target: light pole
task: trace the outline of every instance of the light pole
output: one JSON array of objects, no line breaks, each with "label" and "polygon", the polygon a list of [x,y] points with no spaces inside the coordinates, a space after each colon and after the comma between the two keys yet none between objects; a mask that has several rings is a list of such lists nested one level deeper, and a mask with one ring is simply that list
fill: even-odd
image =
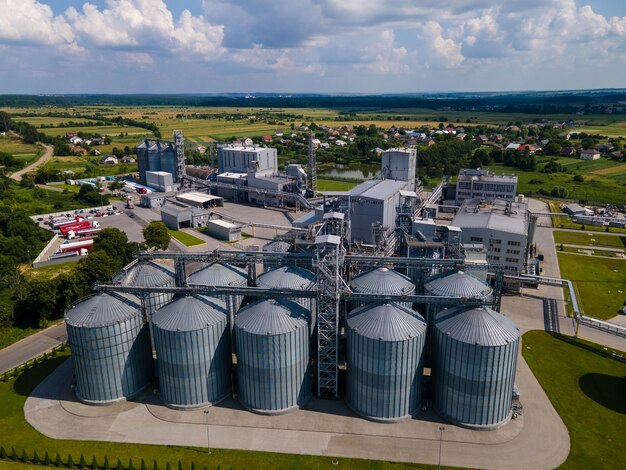
[{"label": "light pole", "polygon": [[209,419],[209,409],[205,410],[204,411],[204,412],[206,420],[207,442],[207,454],[211,456],[210,438]]},{"label": "light pole", "polygon": [[442,440],[443,432],[445,429],[444,425],[439,427],[440,435],[439,448],[439,452],[438,469],[440,470],[441,466],[442,446]]}]

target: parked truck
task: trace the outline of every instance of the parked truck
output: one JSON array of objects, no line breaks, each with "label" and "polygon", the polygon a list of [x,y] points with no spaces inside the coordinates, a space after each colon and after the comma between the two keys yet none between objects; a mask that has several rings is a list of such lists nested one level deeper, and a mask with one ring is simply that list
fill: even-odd
[{"label": "parked truck", "polygon": [[82,240],[71,242],[66,242],[60,245],[58,253],[67,253],[72,251],[82,253],[83,249],[90,252],[93,247],[94,241],[93,239],[82,239]]},{"label": "parked truck", "polygon": [[64,237],[67,237],[70,232],[74,232],[75,233],[82,230],[91,229],[99,229],[100,227],[99,222],[95,221],[92,224],[90,221],[82,219],[82,220],[76,222],[71,224],[62,225],[59,229]]}]

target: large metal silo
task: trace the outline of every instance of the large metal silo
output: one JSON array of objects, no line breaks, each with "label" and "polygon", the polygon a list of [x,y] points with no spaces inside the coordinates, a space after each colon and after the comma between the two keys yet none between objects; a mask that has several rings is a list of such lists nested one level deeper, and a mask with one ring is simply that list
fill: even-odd
[{"label": "large metal silo", "polygon": [[185,296],[173,301],[159,309],[153,316],[153,328],[159,375],[159,388],[161,398],[166,405],[176,408],[189,408],[200,407],[215,403],[226,397],[230,391],[230,373],[231,361],[230,336],[227,311],[223,301],[204,296]]},{"label": "large metal silo", "polygon": [[456,298],[472,299],[479,300],[485,303],[490,303],[493,298],[493,289],[487,284],[473,276],[463,271],[458,271],[446,272],[429,278],[424,286],[425,295],[440,297],[441,301],[428,303],[423,309],[429,327],[433,326],[435,315],[445,308],[459,306],[459,300],[450,300]]},{"label": "large metal silo", "polygon": [[[213,263],[195,272],[188,277],[187,282],[188,286],[215,286],[238,287],[247,286],[247,274],[245,270],[225,263]],[[216,295],[215,297],[222,299],[226,302],[230,297],[234,311],[238,310],[243,300],[243,295]]]},{"label": "large metal silo", "polygon": [[138,164],[138,168],[141,182],[144,183],[146,182],[146,171],[149,171],[148,153],[148,149],[151,145],[150,140],[144,139],[136,148],[137,158]]},{"label": "large metal silo", "polygon": [[133,397],[149,384],[152,376],[152,363],[149,333],[138,305],[114,294],[100,293],[75,304],[65,312],[68,340],[71,349],[75,380],[75,392],[80,401],[91,404],[110,404]]},{"label": "large metal silo", "polygon": [[160,170],[172,174],[174,182],[178,182],[177,171],[177,158],[174,147],[172,144],[164,142],[159,142],[159,148]]},{"label": "large metal silo", "polygon": [[[175,286],[175,274],[173,269],[169,266],[151,261],[145,261],[143,262],[138,262],[125,272],[119,275],[116,281],[125,286],[146,287],[171,287]],[[170,293],[155,292],[144,295],[144,301],[147,313],[150,316],[156,310],[172,300],[173,295]]]},{"label": "large metal silo", "polygon": [[[313,290],[316,286],[316,275],[312,272],[303,268],[290,266],[283,266],[264,273],[257,277],[256,283],[257,287],[269,289],[278,288],[283,288],[303,290]],[[314,298],[304,298],[290,297],[289,299],[299,304],[308,310],[311,315],[311,327],[314,328],[315,324],[316,306]]]},{"label": "large metal silo", "polygon": [[448,420],[456,424],[477,429],[491,429],[499,427],[510,419],[520,333],[514,322],[507,317],[487,307],[462,306],[442,311],[435,318],[435,361],[432,369],[433,381],[433,403],[435,411]]},{"label": "large metal silo", "polygon": [[[412,295],[415,291],[415,286],[408,277],[396,271],[384,267],[372,270],[361,274],[353,278],[349,284],[352,291],[356,293],[384,294],[407,295]],[[412,308],[412,302],[404,302],[400,304],[408,308]],[[352,308],[363,305],[363,301],[352,304]]]},{"label": "large metal silo", "polygon": [[371,304],[352,310],[347,319],[347,402],[356,413],[370,420],[388,422],[399,421],[419,413],[421,398],[423,357],[426,335],[426,323],[416,312],[396,304]]},{"label": "large metal silo", "polygon": [[[269,242],[263,246],[262,251],[267,252],[288,253],[291,249],[291,244],[285,241],[281,240],[274,240]],[[274,259],[270,260],[263,260],[263,268],[264,272],[274,269],[280,266],[283,262],[279,259]]]},{"label": "large metal silo", "polygon": [[153,141],[151,146],[147,149],[148,165],[148,171],[161,171],[161,163],[160,146],[158,141]]},{"label": "large metal silo", "polygon": [[310,384],[310,343],[308,311],[294,302],[284,299],[270,299],[256,302],[241,309],[235,320],[235,332],[237,355],[238,396],[241,403],[249,410],[263,414],[282,414],[296,409],[304,405],[311,395]]}]

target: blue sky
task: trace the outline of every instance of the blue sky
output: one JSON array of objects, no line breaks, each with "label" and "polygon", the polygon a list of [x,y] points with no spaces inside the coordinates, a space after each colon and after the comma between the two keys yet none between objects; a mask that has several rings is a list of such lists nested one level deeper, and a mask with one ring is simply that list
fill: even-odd
[{"label": "blue sky", "polygon": [[245,0],[0,0],[0,93],[208,93],[231,92],[360,92],[484,91],[626,87],[626,3],[621,0],[455,0],[448,2],[433,0]]}]

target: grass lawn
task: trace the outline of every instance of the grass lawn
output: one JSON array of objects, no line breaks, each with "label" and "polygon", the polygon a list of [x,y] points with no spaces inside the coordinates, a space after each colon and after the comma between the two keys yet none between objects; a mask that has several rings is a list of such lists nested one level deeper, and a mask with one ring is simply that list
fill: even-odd
[{"label": "grass lawn", "polygon": [[29,268],[23,272],[26,278],[31,279],[51,280],[61,275],[69,273],[73,271],[77,264],[78,263],[72,262],[67,262],[69,263],[64,263],[53,265],[36,268]]},{"label": "grass lawn", "polygon": [[[13,447],[20,456],[23,448],[31,459],[35,450],[41,459],[47,451],[54,463],[58,451],[65,465],[69,453],[76,465],[83,454],[89,466],[94,455],[101,469],[104,464],[104,457],[107,455],[111,470],[115,468],[119,457],[126,470],[131,458],[135,469],[140,470],[142,458],[149,469],[153,469],[155,459],[160,470],[166,470],[168,461],[172,468],[177,468],[178,460],[182,463],[184,470],[188,470],[193,462],[197,470],[204,468],[241,469],[331,469],[336,468],[331,457],[324,457],[234,450],[212,449],[211,456],[207,458],[206,449],[187,446],[164,446],[50,439],[35,431],[25,420],[23,410],[26,399],[36,385],[64,361],[69,351],[48,359],[17,377],[0,383],[0,429],[11,430],[0,435],[0,444],[10,453]],[[414,464],[410,465],[388,462],[338,458],[339,468],[372,470],[433,469],[437,466]],[[1,468],[12,468],[16,470],[29,467],[17,463],[11,464],[5,461],[0,463]]]},{"label": "grass lawn", "polygon": [[172,237],[176,238],[179,241],[188,247],[201,245],[206,243],[205,241],[185,232],[181,231],[174,230],[168,229],[168,231]]},{"label": "grass lawn", "polygon": [[346,191],[352,189],[360,183],[354,182],[342,181],[330,180],[318,178],[317,183],[317,191]]},{"label": "grass lawn", "polygon": [[584,312],[588,316],[604,320],[614,317],[620,312],[626,299],[626,260],[620,259],[597,258],[590,256],[584,257],[557,251],[557,256],[559,263],[561,276],[572,281],[578,291]]},{"label": "grass lawn", "polygon": [[[581,250],[592,250],[592,256],[599,256],[623,259],[622,257],[618,256],[618,252],[596,248],[585,248],[587,249],[564,246],[562,251],[559,249],[560,252],[573,253],[578,253],[582,255]],[[585,254],[585,256],[590,256],[588,255]]]},{"label": "grass lawn", "polygon": [[[572,221],[570,217],[551,216],[552,225],[556,228],[561,228],[582,230],[583,225]],[[557,213],[562,213],[559,202],[550,200],[546,200],[550,208],[550,212]],[[597,226],[588,225],[584,226],[584,231],[605,232],[605,227]],[[614,228],[610,228],[610,231],[614,233],[626,233],[626,229]]]},{"label": "grass lawn", "polygon": [[0,349],[1,349],[10,345],[41,330],[30,327],[22,327],[12,326],[10,327],[4,327],[0,328]]},{"label": "grass lawn", "polygon": [[567,231],[560,231],[556,230],[553,232],[555,244],[559,244],[562,243],[576,245],[586,245],[590,246],[622,248],[626,247],[626,236],[614,236],[602,234],[592,234]]},{"label": "grass lawn", "polygon": [[522,354],[567,427],[570,435],[571,443],[570,455],[560,469],[609,469],[626,468],[626,454],[623,447],[626,424],[626,365],[609,357],[609,353],[600,346],[580,340],[571,339],[563,336],[554,336],[542,331],[532,331],[523,335]]}]

